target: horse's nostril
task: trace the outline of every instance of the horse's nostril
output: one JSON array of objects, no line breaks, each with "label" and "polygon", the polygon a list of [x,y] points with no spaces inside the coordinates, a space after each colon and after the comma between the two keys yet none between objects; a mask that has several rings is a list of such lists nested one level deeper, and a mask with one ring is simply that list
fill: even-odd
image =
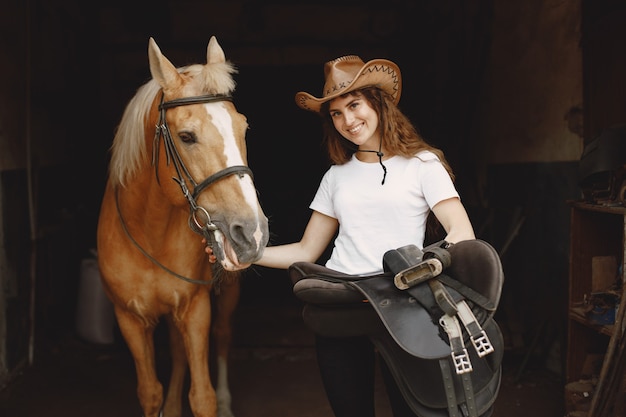
[{"label": "horse's nostril", "polygon": [[248,250],[254,240],[253,236],[256,225],[252,225],[240,222],[236,222],[230,225],[230,236],[235,248],[236,248],[237,252],[241,251],[244,252]]},{"label": "horse's nostril", "polygon": [[230,240],[237,255],[242,262],[249,262],[257,259],[259,250],[266,245],[268,232],[267,223],[263,222],[250,221],[250,222],[241,221],[231,223],[229,227]]}]

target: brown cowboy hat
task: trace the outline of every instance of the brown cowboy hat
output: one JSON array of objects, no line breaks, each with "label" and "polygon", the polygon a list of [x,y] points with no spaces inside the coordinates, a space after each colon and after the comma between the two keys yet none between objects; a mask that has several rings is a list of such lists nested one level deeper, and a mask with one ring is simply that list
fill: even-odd
[{"label": "brown cowboy hat", "polygon": [[398,103],[400,98],[402,86],[400,68],[394,63],[385,59],[375,59],[365,63],[357,55],[349,55],[327,62],[324,67],[325,81],[322,98],[317,98],[307,92],[298,92],[295,97],[296,104],[303,109],[318,112],[322,104],[348,92],[367,86],[377,86],[392,96],[394,103]]}]

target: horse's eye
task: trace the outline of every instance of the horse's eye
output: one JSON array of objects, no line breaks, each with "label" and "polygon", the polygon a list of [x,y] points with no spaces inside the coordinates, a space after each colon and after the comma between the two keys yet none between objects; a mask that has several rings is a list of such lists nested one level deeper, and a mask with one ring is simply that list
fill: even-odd
[{"label": "horse's eye", "polygon": [[188,144],[192,144],[196,142],[196,136],[193,134],[189,132],[179,132],[178,136],[182,142]]}]

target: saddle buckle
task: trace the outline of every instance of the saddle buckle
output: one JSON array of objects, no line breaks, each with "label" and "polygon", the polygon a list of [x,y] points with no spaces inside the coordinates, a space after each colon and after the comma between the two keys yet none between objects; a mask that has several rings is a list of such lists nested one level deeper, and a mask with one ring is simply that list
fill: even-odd
[{"label": "saddle buckle", "polygon": [[464,345],[463,338],[460,326],[456,317],[448,315],[443,315],[440,319],[440,324],[448,335],[451,349],[451,356],[455,370],[458,375],[471,372],[473,369],[469,355]]},{"label": "saddle buckle", "polygon": [[494,348],[489,339],[485,331],[483,329],[478,336],[472,336],[471,339],[473,345],[479,357],[483,357],[493,352]]},{"label": "saddle buckle", "polygon": [[488,336],[479,324],[471,310],[464,300],[457,304],[459,315],[470,337],[470,339],[479,357],[483,357],[494,351],[493,345],[491,343]]},{"label": "saddle buckle", "polygon": [[467,373],[472,371],[473,369],[466,347],[461,350],[462,351],[454,352],[454,350],[451,354],[455,369],[457,374],[462,374]]}]

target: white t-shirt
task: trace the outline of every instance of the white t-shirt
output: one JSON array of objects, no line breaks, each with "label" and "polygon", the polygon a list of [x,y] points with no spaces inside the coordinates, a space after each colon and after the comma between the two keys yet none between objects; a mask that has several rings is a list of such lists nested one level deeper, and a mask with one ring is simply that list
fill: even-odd
[{"label": "white t-shirt", "polygon": [[435,154],[425,150],[412,158],[395,156],[383,162],[387,169],[385,184],[381,184],[384,171],[378,162],[367,163],[360,161],[354,156],[345,164],[331,166],[322,179],[310,208],[338,220],[339,228],[332,253],[325,266],[334,270],[355,275],[376,273],[383,271],[383,254],[389,250],[412,244],[422,248],[425,236],[426,220],[431,208],[439,202],[459,195],[449,175]]}]

